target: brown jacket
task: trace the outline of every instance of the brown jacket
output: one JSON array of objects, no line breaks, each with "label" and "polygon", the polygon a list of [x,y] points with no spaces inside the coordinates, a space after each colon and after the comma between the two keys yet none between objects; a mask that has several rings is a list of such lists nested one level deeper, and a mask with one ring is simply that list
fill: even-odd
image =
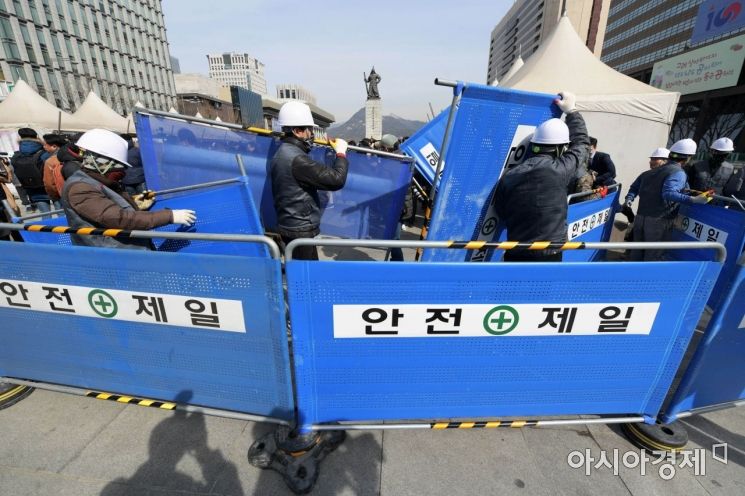
[{"label": "brown jacket", "polygon": [[104,194],[103,185],[99,188],[80,182],[71,185],[67,193],[67,200],[71,208],[81,216],[92,224],[106,228],[112,228],[128,230],[148,230],[172,223],[172,214],[170,210],[161,210],[152,212],[146,211],[138,211],[130,196],[125,192],[117,190],[115,185],[110,185],[109,181],[96,174],[88,174],[93,178],[104,183],[130,203],[135,210],[127,210],[122,208]]}]

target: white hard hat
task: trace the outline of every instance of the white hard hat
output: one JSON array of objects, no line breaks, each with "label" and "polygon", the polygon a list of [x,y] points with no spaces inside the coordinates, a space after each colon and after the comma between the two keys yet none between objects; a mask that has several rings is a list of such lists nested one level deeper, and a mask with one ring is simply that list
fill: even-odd
[{"label": "white hard hat", "polygon": [[398,140],[398,138],[394,135],[390,134],[386,134],[382,136],[381,140],[381,144],[384,146],[389,148],[393,148],[396,144]]},{"label": "white hard hat", "polygon": [[560,119],[556,118],[552,118],[539,125],[536,129],[531,140],[532,143],[544,145],[549,145],[566,144],[570,142],[569,134],[569,130],[566,124]]},{"label": "white hard hat", "polygon": [[718,139],[714,141],[710,147],[711,150],[728,153],[734,151],[734,143],[730,138],[724,137]]},{"label": "white hard hat", "polygon": [[670,150],[667,150],[669,149],[662,147],[658,147],[660,148],[656,148],[650,155],[649,158],[662,158],[666,159],[669,158]]},{"label": "white hard hat", "polygon": [[696,154],[697,150],[697,145],[692,139],[688,138],[677,141],[670,149],[670,152],[681,155],[688,155],[692,156]]},{"label": "white hard hat", "polygon": [[310,107],[306,104],[299,101],[291,101],[284,103],[279,112],[278,119],[280,127],[313,127],[315,124],[311,112]]},{"label": "white hard hat", "polygon": [[126,141],[114,132],[102,129],[93,129],[86,132],[77,140],[76,145],[83,149],[116,161],[128,167],[132,167],[127,161],[128,145]]}]

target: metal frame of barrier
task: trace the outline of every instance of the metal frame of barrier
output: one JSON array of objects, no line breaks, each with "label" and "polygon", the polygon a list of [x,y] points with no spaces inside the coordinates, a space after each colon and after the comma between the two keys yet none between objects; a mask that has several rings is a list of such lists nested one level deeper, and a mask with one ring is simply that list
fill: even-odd
[{"label": "metal frame of barrier", "polygon": [[[486,246],[496,249],[537,250],[549,248],[564,250],[633,248],[638,249],[708,249],[716,251],[716,259],[720,264],[726,257],[726,248],[720,243],[702,242],[672,243],[668,242],[652,243],[585,243],[581,242],[555,243],[544,242],[530,243],[504,242],[500,243],[441,241],[422,241],[416,242],[404,241],[362,240],[318,239],[299,239],[290,243],[285,250],[285,257],[288,262],[293,261],[293,252],[297,247],[304,246],[385,247],[408,247],[447,248],[452,249],[475,248]],[[601,417],[595,419],[568,419],[497,421],[423,422],[400,422],[388,420],[384,423],[350,421],[346,423],[342,420],[337,424],[320,423],[300,424],[299,428],[301,433],[323,430],[400,429],[412,428],[421,429],[458,429],[481,428],[565,425],[589,423],[627,423],[645,421],[650,421],[650,418],[631,415]],[[301,413],[304,406],[299,403],[298,408]],[[342,262],[319,262],[323,263],[344,263]]]},{"label": "metal frame of barrier", "polygon": [[265,244],[268,248],[272,258],[278,260],[280,256],[280,250],[276,243],[269,237],[260,235],[226,234],[204,233],[170,232],[114,229],[90,228],[74,228],[67,226],[51,226],[32,224],[18,224],[0,223],[0,229],[6,229],[14,231],[27,231],[60,234],[70,234],[104,236],[118,238],[163,239],[244,242]]},{"label": "metal frame of barrier", "polygon": [[[282,418],[264,415],[264,412],[257,414],[243,413],[244,410],[234,410],[230,408],[215,408],[208,406],[198,406],[198,403],[193,405],[178,402],[178,395],[176,401],[171,400],[151,399],[144,397],[131,396],[125,393],[120,392],[107,392],[93,391],[83,388],[90,387],[87,376],[74,376],[81,372],[75,372],[62,360],[59,365],[60,370],[55,372],[57,365],[53,366],[51,370],[46,371],[39,377],[32,380],[28,380],[25,375],[20,375],[14,378],[13,374],[6,374],[8,377],[0,377],[0,380],[32,388],[46,389],[66,393],[82,395],[96,398],[113,400],[123,403],[137,404],[143,406],[157,407],[162,409],[187,411],[243,420],[264,421],[276,423],[284,425],[290,425],[287,411],[282,410]],[[256,243],[264,245],[267,249],[276,268],[276,277],[279,278],[274,286],[279,293],[276,295],[272,296],[274,290],[267,293],[270,301],[273,297],[279,306],[281,315],[277,318],[271,311],[266,318],[268,322],[273,322],[273,319],[279,319],[272,326],[281,322],[280,334],[278,334],[281,343],[284,343],[284,353],[276,356],[282,356],[287,365],[279,364],[286,368],[286,383],[288,386],[287,397],[294,405],[294,397],[292,394],[292,369],[289,360],[289,355],[285,356],[288,353],[285,333],[284,307],[281,303],[281,274],[279,266],[281,262],[279,248],[275,242],[266,236],[258,235],[226,234],[211,234],[165,232],[135,231],[129,231],[114,229],[74,229],[64,226],[45,226],[28,224],[24,225],[7,223],[0,223],[0,229],[7,229],[13,231],[19,231],[26,230],[56,234],[70,233],[74,232],[81,235],[95,235],[119,238],[137,238],[146,239],[161,238],[181,240],[201,240],[235,242]],[[135,381],[131,384],[137,383],[135,377],[142,373],[143,377],[149,377],[148,382],[141,384],[145,389],[154,388],[158,391],[161,387],[165,392],[168,388],[168,379],[159,377],[156,372],[147,372],[149,365],[145,364],[149,361],[140,352],[141,357],[131,365],[132,370],[127,373],[120,379],[116,379],[118,373],[122,373],[119,368],[121,365],[119,360],[131,360],[128,355],[139,348],[142,351],[143,342],[142,329],[137,330],[138,326],[131,327],[128,323],[127,317],[123,317],[123,324],[127,324],[119,327],[112,327],[108,324],[104,324],[100,334],[98,333],[89,334],[83,331],[80,335],[82,340],[93,339],[98,344],[94,345],[89,342],[87,346],[96,346],[111,347],[111,349],[104,350],[100,353],[95,353],[91,357],[91,363],[85,366],[94,369],[101,368],[106,378],[101,378],[97,384],[103,384],[114,383],[125,384],[129,381]],[[199,383],[204,398],[211,398],[210,402],[220,398],[226,393],[225,400],[219,400],[217,404],[222,403],[226,405],[238,405],[242,402],[246,405],[257,403],[250,403],[257,400],[252,399],[249,401],[237,401],[234,398],[235,393],[232,388],[238,387],[229,382],[219,381],[215,383],[217,388],[214,392],[207,389],[211,379],[205,379]],[[241,335],[229,332],[227,333],[190,335],[189,341],[185,341],[179,353],[186,357],[188,352],[187,347],[192,346],[195,340],[204,338],[213,347],[218,343],[226,343],[225,339],[232,339]],[[132,279],[123,286],[116,284],[111,287],[115,295],[117,291],[155,291],[167,288],[164,294],[175,294],[179,291],[176,290],[175,279],[165,286],[162,284],[142,289],[137,287],[133,288],[128,285],[135,279]],[[126,344],[126,349],[121,349],[121,356],[117,354],[116,348],[117,344],[112,344],[108,336],[112,333],[122,332],[129,336],[130,332],[135,333],[126,340],[134,342],[138,340],[139,344],[130,350]],[[69,277],[60,277],[51,276],[50,284],[58,283],[63,285],[80,284],[77,280],[77,276],[72,275]],[[200,283],[201,289],[193,293],[197,297],[204,297],[205,286],[207,280],[205,275],[205,280]],[[116,250],[123,253],[138,256],[147,256],[145,252],[126,250]],[[261,276],[263,270],[260,264],[257,268],[248,270],[243,277],[247,277],[254,271]],[[24,249],[23,245],[15,245],[12,243],[6,243],[0,246],[15,249]],[[222,366],[228,370],[232,367],[239,367],[240,360],[236,361],[234,356],[231,363],[235,363],[237,365],[228,365],[227,363]],[[77,381],[67,383],[54,380],[60,378],[67,377],[70,373],[74,374],[67,379]],[[184,325],[173,320],[169,309],[169,316],[172,320],[165,320],[162,322],[171,322],[171,325],[178,326]],[[162,343],[158,342],[149,352],[156,353],[156,349],[162,348]],[[271,396],[276,394],[278,398],[282,398],[282,392],[278,389],[276,393],[272,393],[266,398],[271,398]],[[27,317],[16,315],[11,315],[12,319],[25,318],[31,319],[32,317]],[[222,274],[219,270],[215,273],[214,277],[225,277],[226,274]],[[44,246],[38,246],[42,249],[57,249],[61,248],[56,246],[48,248]],[[271,374],[262,372],[260,377],[272,377]],[[81,248],[86,251],[93,250],[100,250],[103,248]],[[80,313],[76,318],[85,318],[88,316],[84,313]],[[271,360],[265,362],[274,366],[280,366]],[[217,378],[226,372],[217,372],[213,375]],[[286,406],[283,404],[277,404],[277,411]],[[238,290],[231,290],[234,297],[240,294],[235,292]],[[246,368],[241,365],[239,370],[250,370],[250,368]],[[17,372],[23,369],[23,366],[19,369],[13,369]],[[95,287],[95,280],[100,280],[94,277],[93,284]],[[264,398],[259,395],[266,393],[257,393],[259,398]],[[32,284],[35,277],[30,276]],[[247,346],[241,340],[241,346]],[[276,372],[279,378],[282,372]],[[272,277],[269,272],[265,277]],[[37,309],[29,307],[28,311]],[[61,314],[67,317],[71,314]],[[80,370],[86,369],[81,365]],[[168,265],[174,262],[169,260]],[[140,324],[146,326],[153,324]],[[125,369],[129,370],[129,364]],[[72,385],[61,385],[63,384],[74,384]],[[29,320],[30,323],[36,320]],[[156,323],[161,321],[156,319]],[[82,326],[85,321],[81,321]],[[149,335],[146,331],[144,335]],[[237,261],[240,258],[235,257]],[[5,306],[5,308],[14,308]],[[155,374],[149,376],[146,374]],[[62,248],[68,250],[70,248]],[[8,277],[6,273],[4,277]],[[173,353],[172,349],[169,353]],[[208,405],[211,403],[204,403]]]}]

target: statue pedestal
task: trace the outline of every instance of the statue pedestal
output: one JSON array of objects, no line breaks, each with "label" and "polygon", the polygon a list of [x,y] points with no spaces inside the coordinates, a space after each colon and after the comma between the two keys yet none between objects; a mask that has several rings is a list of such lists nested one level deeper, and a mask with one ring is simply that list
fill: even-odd
[{"label": "statue pedestal", "polygon": [[382,105],[380,99],[371,99],[366,101],[365,108],[365,137],[380,140],[382,137]]}]

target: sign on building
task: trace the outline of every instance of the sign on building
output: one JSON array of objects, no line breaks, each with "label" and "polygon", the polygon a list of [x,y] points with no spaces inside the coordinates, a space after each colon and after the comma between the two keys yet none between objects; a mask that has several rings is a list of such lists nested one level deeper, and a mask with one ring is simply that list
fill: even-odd
[{"label": "sign on building", "polygon": [[657,62],[654,66],[651,78],[650,85],[668,91],[676,91],[682,94],[694,93],[728,87],[736,85],[739,78],[745,55],[745,35],[741,35],[695,50]]},{"label": "sign on building", "polygon": [[745,27],[745,2],[737,0],[709,0],[704,2],[700,5],[693,32],[691,38],[691,43],[696,43]]}]

